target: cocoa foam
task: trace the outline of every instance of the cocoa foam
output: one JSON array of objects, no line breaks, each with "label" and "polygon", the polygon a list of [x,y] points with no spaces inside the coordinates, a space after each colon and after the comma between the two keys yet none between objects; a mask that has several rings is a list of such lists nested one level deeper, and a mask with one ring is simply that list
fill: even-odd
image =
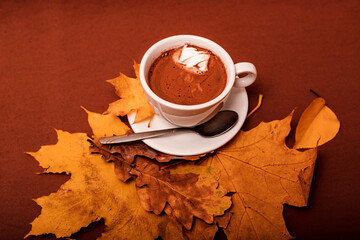
[{"label": "cocoa foam", "polygon": [[186,45],[162,53],[153,63],[150,68],[148,75],[148,79],[149,85],[153,92],[160,97],[165,100],[173,103],[185,105],[193,105],[207,102],[216,97],[224,90],[227,79],[226,71],[223,63],[220,58],[208,50],[200,47],[190,45]]}]

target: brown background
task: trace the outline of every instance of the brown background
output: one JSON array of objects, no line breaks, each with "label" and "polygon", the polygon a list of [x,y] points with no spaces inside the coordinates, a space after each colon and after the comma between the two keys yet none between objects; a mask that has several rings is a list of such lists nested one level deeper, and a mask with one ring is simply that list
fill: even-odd
[{"label": "brown background", "polygon": [[[258,94],[265,94],[262,108],[246,122],[242,129],[248,130],[256,126],[262,121],[269,121],[283,118],[296,108],[292,126],[295,127],[301,113],[315,97],[308,89],[313,89],[326,99],[328,105],[337,115],[341,123],[341,130],[335,139],[319,148],[318,156],[308,206],[304,208],[285,206],[284,217],[290,233],[300,239],[351,239],[359,235],[359,176],[360,170],[359,117],[360,1],[186,1],[4,1],[0,2],[0,215],[0,239],[22,239],[30,230],[30,222],[40,214],[40,208],[32,199],[55,192],[69,177],[58,174],[36,175],[42,170],[34,159],[23,152],[36,151],[43,145],[55,144],[57,140],[54,128],[75,132],[90,132],[86,116],[80,105],[96,112],[103,112],[109,103],[117,99],[112,86],[104,81],[117,76],[120,71],[133,77],[132,60],[140,61],[147,48],[160,39],[177,34],[194,34],[209,38],[223,46],[230,54],[235,62],[250,61],[256,65],[259,75],[256,83],[248,88],[250,109],[256,105]],[[105,227],[102,220],[72,237],[79,239],[95,239]],[[293,131],[288,140],[290,147],[293,142]],[[36,239],[54,238],[50,235]],[[220,233],[216,238],[224,238]]]}]

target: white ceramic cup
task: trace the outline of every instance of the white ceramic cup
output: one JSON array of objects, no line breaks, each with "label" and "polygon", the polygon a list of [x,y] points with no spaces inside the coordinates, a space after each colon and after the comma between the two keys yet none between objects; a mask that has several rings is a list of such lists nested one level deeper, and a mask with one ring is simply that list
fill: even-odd
[{"label": "white ceramic cup", "polygon": [[[244,62],[234,64],[234,62],[226,51],[219,45],[212,41],[202,37],[191,35],[178,35],[166,38],[156,43],[148,49],[142,59],[139,72],[140,80],[142,86],[145,94],[149,102],[154,108],[155,112],[174,125],[185,127],[190,127],[198,125],[208,120],[216,114],[222,107],[230,93],[231,89],[234,87],[244,88],[250,85],[255,81],[257,74],[256,68],[252,63]],[[210,50],[221,59],[225,66],[227,74],[227,81],[224,90],[215,98],[205,103],[194,105],[183,105],[172,103],[161,98],[154,93],[149,87],[147,79],[149,70],[154,60],[160,56],[165,51],[183,46],[185,44],[193,45]]]}]

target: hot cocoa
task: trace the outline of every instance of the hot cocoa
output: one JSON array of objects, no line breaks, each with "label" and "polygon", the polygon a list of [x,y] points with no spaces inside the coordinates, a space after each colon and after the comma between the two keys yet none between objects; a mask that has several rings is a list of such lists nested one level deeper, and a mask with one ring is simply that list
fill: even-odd
[{"label": "hot cocoa", "polygon": [[191,45],[186,45],[163,52],[151,65],[148,75],[148,83],[153,92],[160,97],[165,100],[173,103],[185,105],[193,105],[207,102],[215,98],[224,90],[227,79],[227,75],[225,67],[221,59],[210,51],[206,49]]}]

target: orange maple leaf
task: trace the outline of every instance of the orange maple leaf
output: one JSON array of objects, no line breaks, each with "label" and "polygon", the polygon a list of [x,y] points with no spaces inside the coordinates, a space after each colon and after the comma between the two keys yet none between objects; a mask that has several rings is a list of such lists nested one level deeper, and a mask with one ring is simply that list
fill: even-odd
[{"label": "orange maple leaf", "polygon": [[283,203],[295,206],[306,206],[308,198],[317,152],[316,148],[301,152],[287,147],[285,143],[285,139],[289,133],[292,114],[284,119],[261,124],[255,128],[247,132],[242,131],[228,144],[216,151],[216,154],[205,160],[202,164],[219,168],[222,173],[219,183],[229,191],[234,193],[232,197],[233,206],[227,214],[232,216],[224,216],[225,220],[220,218],[217,222],[224,230],[229,239],[288,239],[292,237],[288,232],[283,217]]}]

